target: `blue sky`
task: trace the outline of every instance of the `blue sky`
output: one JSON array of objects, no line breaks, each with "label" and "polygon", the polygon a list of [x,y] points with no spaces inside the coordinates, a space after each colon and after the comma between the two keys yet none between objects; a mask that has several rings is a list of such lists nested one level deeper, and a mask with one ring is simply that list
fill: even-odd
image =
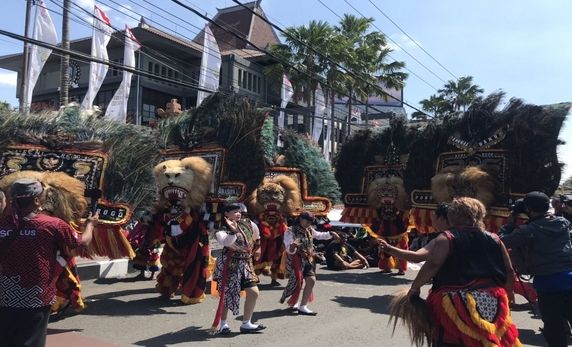
[{"label": "blue sky", "polygon": [[[572,100],[572,26],[570,22],[572,2],[560,0],[534,1],[530,0],[478,1],[431,0],[389,1],[371,0],[444,66],[458,76],[471,75],[487,94],[501,88],[510,97],[517,97],[534,104],[548,104]],[[376,26],[402,48],[390,43],[395,49],[392,57],[406,62],[406,66],[427,82],[410,75],[404,91],[405,100],[414,105],[436,92],[434,88],[439,88],[452,77],[391,23],[367,0],[349,1],[357,10],[376,19]],[[120,28],[126,23],[135,26],[137,21],[127,15],[138,18],[142,15],[160,23],[182,36],[194,37],[197,29],[175,19],[171,22],[161,19],[159,10],[149,11],[144,8],[152,8],[152,3],[200,27],[204,25],[203,20],[168,0],[108,0],[101,0],[102,7],[107,9],[113,25]],[[280,26],[303,25],[314,19],[336,23],[338,18],[316,0],[262,0],[262,6],[269,18]],[[25,0],[3,2],[0,28],[23,34]],[[15,89],[15,75],[9,71],[0,69],[0,98],[16,106]],[[572,176],[572,123],[569,119],[561,134],[561,138],[570,142],[559,149],[560,158],[568,164],[563,177]],[[231,0],[180,0],[212,17],[216,13],[216,9],[234,5]],[[20,52],[23,44],[5,37],[0,37],[0,55]],[[336,14],[350,13],[358,15],[344,0],[323,0]],[[72,39],[92,35],[87,27],[72,23]],[[50,9],[60,13],[61,0],[44,0]],[[71,0],[84,8],[92,8],[94,0]],[[51,13],[57,29],[61,33],[61,16]],[[405,53],[403,48],[426,66],[434,73],[428,71]],[[130,10],[121,9],[114,2],[122,4]]]}]

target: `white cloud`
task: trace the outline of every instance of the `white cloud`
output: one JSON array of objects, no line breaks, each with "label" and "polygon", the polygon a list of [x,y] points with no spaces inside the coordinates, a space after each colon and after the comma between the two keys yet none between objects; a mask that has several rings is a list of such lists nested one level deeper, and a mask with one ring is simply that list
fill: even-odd
[{"label": "white cloud", "polygon": [[394,51],[400,51],[403,49],[410,51],[418,48],[423,45],[419,41],[410,39],[409,37],[404,34],[394,34],[389,36],[391,39],[388,38],[388,42],[387,47],[391,48]]},{"label": "white cloud", "polygon": [[[77,5],[87,10],[92,11],[93,11],[95,3],[95,1],[93,0],[77,0],[75,1],[76,5]],[[99,5],[103,8],[104,6]]]},{"label": "white cloud", "polygon": [[15,87],[17,84],[17,73],[15,72],[1,72],[0,75],[0,85],[7,86],[11,86]]}]

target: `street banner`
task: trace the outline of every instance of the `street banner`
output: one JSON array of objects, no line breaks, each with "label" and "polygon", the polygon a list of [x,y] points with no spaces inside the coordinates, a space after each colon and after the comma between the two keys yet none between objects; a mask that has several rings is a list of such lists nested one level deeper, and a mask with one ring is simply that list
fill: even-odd
[{"label": "street banner", "polygon": [[[132,77],[132,72],[123,70],[123,79],[118,89],[111,100],[107,108],[105,115],[105,119],[112,120],[119,122],[126,123],[127,117],[127,109]],[[135,51],[139,50],[141,46],[129,28],[126,25],[125,32],[124,66],[126,67],[135,68]]]},{"label": "street banner", "polygon": [[[91,56],[108,62],[107,46],[111,38],[113,30],[109,19],[105,12],[96,5],[94,8],[94,15],[93,32],[91,44]],[[88,109],[92,108],[94,100],[105,78],[109,68],[108,65],[91,61],[90,66],[89,83],[87,92],[81,105],[81,109]]]},{"label": "street banner", "polygon": [[[285,74],[283,76],[283,80],[281,88],[281,102],[279,115],[278,120],[278,126],[280,131],[284,128],[285,114],[284,110],[287,106],[289,102],[294,94],[294,91],[291,83]],[[282,147],[283,143],[281,139],[281,135],[279,134],[277,143],[278,147]]]},{"label": "street banner", "polygon": [[[199,79],[199,87],[214,92],[218,89],[221,64],[221,56],[218,44],[211,30],[208,25],[206,25],[204,31],[203,49],[202,56]],[[197,98],[197,102],[196,106],[198,107],[202,102],[210,93],[202,91],[198,91]]]},{"label": "street banner", "polygon": [[320,84],[318,84],[315,93],[315,105],[313,127],[312,136],[312,140],[317,143],[318,143],[320,137],[323,129],[324,121],[324,113],[326,109],[325,98],[322,90]]},{"label": "street banner", "polygon": [[[51,49],[40,47],[36,45],[30,45],[29,52],[29,60],[27,81],[26,90],[24,90],[25,95],[23,95],[24,101],[23,106],[25,110],[30,108],[34,88],[41,71],[45,63],[48,59],[52,51]],[[47,8],[42,0],[38,0],[35,5],[37,5],[33,36],[34,40],[42,41],[53,45],[57,44],[57,35],[55,27],[52,21]]]}]

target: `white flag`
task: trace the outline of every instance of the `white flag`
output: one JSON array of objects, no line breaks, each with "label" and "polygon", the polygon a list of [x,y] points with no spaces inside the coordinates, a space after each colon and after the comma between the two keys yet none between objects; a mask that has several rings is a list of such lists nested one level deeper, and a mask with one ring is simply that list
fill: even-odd
[{"label": "white flag", "polygon": [[[278,124],[279,130],[282,130],[284,127],[285,114],[283,110],[287,107],[288,103],[293,96],[294,92],[292,85],[286,75],[283,75],[283,79],[281,89],[281,103],[280,108],[281,108],[278,119]],[[279,134],[277,145],[280,147],[284,146]]]},{"label": "white flag", "polygon": [[[108,16],[99,7],[95,6],[94,11],[94,26],[91,47],[91,53],[92,57],[107,61],[108,61],[107,45],[111,39],[112,29]],[[89,84],[87,92],[81,106],[84,109],[88,109],[93,106],[93,102],[105,78],[108,71],[108,65],[103,64],[96,62],[91,62],[90,65]]]},{"label": "white flag", "polygon": [[[131,84],[132,73],[128,71],[123,71],[123,79],[118,89],[114,95],[107,108],[105,115],[105,119],[112,120],[125,123],[127,119],[127,108]],[[126,25],[125,34],[124,65],[131,68],[135,68],[135,51],[141,48],[141,46],[129,28]]]},{"label": "white flag", "polygon": [[[215,92],[219,86],[219,80],[221,64],[221,56],[219,47],[213,34],[208,25],[206,25],[204,31],[204,36],[202,56],[199,79],[199,87]],[[199,91],[197,95],[197,108],[202,102],[210,93]]]},{"label": "white flag", "polygon": [[[24,91],[25,95],[20,96],[24,98],[24,108],[28,109],[31,105],[33,90],[43,66],[49,57],[52,51],[51,49],[40,47],[35,45],[31,45],[29,51],[29,59],[27,83],[26,90]],[[48,11],[42,0],[36,1],[37,6],[36,11],[36,17],[33,36],[34,39],[55,45],[57,42],[57,33]]]},{"label": "white flag", "polygon": [[321,135],[323,129],[324,119],[324,114],[326,107],[324,95],[322,90],[320,84],[318,84],[315,93],[315,107],[313,127],[312,136],[313,141],[317,143]]},{"label": "white flag", "polygon": [[333,125],[331,124],[331,120],[329,120],[331,116],[331,111],[329,107],[328,107],[326,111],[327,115],[326,116],[328,120],[325,123],[327,126],[326,136],[324,137],[323,148],[323,153],[326,159],[330,160],[331,145],[332,131]]}]

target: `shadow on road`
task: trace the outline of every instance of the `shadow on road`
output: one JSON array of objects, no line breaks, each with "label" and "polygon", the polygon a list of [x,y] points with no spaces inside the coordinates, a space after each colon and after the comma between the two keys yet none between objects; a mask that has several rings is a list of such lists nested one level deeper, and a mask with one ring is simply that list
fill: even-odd
[{"label": "shadow on road", "polygon": [[125,301],[114,299],[103,298],[100,300],[89,302],[86,309],[82,311],[82,315],[107,316],[111,315],[116,316],[126,316],[149,315],[157,314],[178,315],[185,315],[187,312],[170,312],[163,309],[162,307],[169,307],[184,306],[179,300],[167,300],[154,297],[156,298],[147,298],[136,300]]},{"label": "shadow on road", "polygon": [[65,333],[74,332],[80,332],[84,330],[82,329],[60,329],[48,328],[47,331],[47,335],[52,335]]},{"label": "shadow on road", "polygon": [[88,296],[86,299],[87,301],[92,300],[108,299],[126,296],[146,294],[156,293],[154,286],[147,288],[133,289],[110,292],[94,295]]},{"label": "shadow on road", "polygon": [[515,312],[526,312],[530,313],[532,319],[533,318],[540,319],[539,309],[537,305],[529,304],[531,303],[523,303],[521,304],[511,304],[510,309]]},{"label": "shadow on road", "polygon": [[[276,309],[269,311],[255,311],[253,315],[253,319],[255,323],[259,321],[260,320],[281,317],[290,316],[294,316],[298,315],[297,312],[289,308],[282,308],[280,309]],[[236,316],[235,320],[240,321],[242,321],[242,315],[238,316]]]},{"label": "shadow on road", "polygon": [[331,300],[338,303],[341,305],[341,306],[354,309],[369,309],[372,313],[381,314],[389,314],[388,306],[392,298],[392,295],[383,295],[381,296],[373,296],[368,298],[350,297],[337,296]]},{"label": "shadow on road", "polygon": [[[273,286],[270,284],[258,284],[258,288],[262,291],[283,291],[285,287],[284,283],[279,286]],[[286,282],[285,280],[284,282]]]},{"label": "shadow on road", "polygon": [[539,331],[535,331],[530,329],[519,329],[519,338],[521,343],[526,346],[546,346],[546,341],[543,336]]},{"label": "shadow on road", "polygon": [[135,342],[135,345],[142,346],[165,347],[169,345],[179,344],[189,342],[193,342],[206,341],[212,339],[223,339],[235,336],[239,333],[234,332],[226,336],[216,335],[209,335],[208,331],[200,327],[189,327],[178,331],[169,333],[168,333],[145,340]]},{"label": "shadow on road", "polygon": [[318,281],[329,281],[341,283],[353,284],[376,285],[374,286],[385,285],[399,285],[412,283],[412,281],[406,278],[384,274],[380,272],[363,272],[359,273],[346,271],[339,271],[341,272],[329,273],[318,273],[317,275]]}]

